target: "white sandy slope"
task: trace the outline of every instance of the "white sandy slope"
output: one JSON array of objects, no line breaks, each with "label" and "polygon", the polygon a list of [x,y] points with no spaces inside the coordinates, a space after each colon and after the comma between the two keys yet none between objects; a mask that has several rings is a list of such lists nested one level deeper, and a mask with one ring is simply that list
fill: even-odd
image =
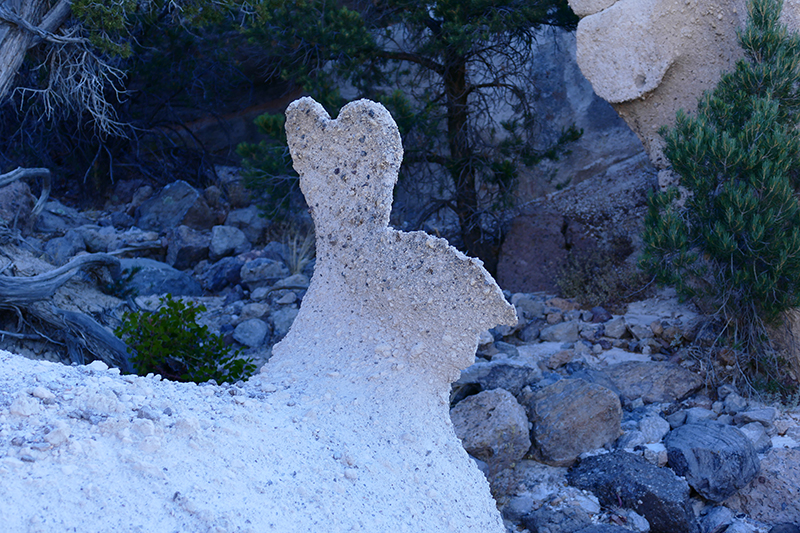
[{"label": "white sandy slope", "polygon": [[[207,532],[462,531],[467,532],[504,531],[489,498],[472,498],[453,491],[447,480],[467,476],[488,494],[488,487],[475,467],[462,471],[470,462],[463,450],[452,450],[452,428],[402,428],[403,410],[371,424],[355,424],[342,433],[341,418],[354,405],[372,401],[368,396],[345,398],[322,405],[291,386],[257,376],[241,387],[185,384],[127,375],[123,376],[99,362],[83,367],[70,367],[0,352],[0,528],[4,532]],[[464,458],[455,465],[446,459],[454,453]]]}]

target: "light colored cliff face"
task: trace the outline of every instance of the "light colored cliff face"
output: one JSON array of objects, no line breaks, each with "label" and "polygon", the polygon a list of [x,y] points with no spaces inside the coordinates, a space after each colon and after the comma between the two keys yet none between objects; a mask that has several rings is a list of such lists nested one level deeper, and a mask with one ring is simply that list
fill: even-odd
[{"label": "light colored cliff face", "polygon": [[[676,110],[694,111],[703,92],[714,88],[723,72],[731,70],[743,53],[737,42],[736,31],[747,21],[747,0],[570,0],[570,5],[578,16],[582,17],[577,30],[577,62],[599,96],[612,103],[617,111],[642,141],[653,163],[659,168],[667,167],[663,154],[663,141],[658,131],[662,126],[674,124]],[[800,0],[785,0],[782,19],[791,30],[800,27]]]}]

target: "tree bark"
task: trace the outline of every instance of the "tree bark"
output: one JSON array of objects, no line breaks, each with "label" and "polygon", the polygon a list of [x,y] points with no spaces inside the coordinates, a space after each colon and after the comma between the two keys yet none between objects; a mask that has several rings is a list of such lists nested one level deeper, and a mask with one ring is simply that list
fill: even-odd
[{"label": "tree bark", "polygon": [[[67,20],[71,12],[71,2],[67,0],[62,0],[46,13],[48,5],[47,0],[0,0],[0,101],[4,100],[13,87],[15,79],[25,57],[27,50],[41,42],[43,34],[52,34]],[[37,32],[31,31],[30,27],[36,28]],[[23,23],[14,22],[19,18]]]}]

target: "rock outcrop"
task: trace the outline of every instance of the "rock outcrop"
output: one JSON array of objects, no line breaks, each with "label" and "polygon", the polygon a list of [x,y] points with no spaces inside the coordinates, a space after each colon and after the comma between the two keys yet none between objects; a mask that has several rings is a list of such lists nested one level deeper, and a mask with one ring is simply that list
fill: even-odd
[{"label": "rock outcrop", "polygon": [[[600,97],[612,103],[615,109],[642,141],[653,163],[660,168],[667,167],[663,155],[663,141],[658,132],[660,127],[673,124],[678,108],[693,112],[702,93],[713,88],[723,72],[731,70],[742,54],[735,32],[747,21],[747,1],[690,0],[685,2],[674,2],[666,0],[570,0],[570,6],[581,19],[577,31],[577,60],[581,70]],[[791,28],[797,29],[800,24],[800,1],[786,0],[781,20]]]}]

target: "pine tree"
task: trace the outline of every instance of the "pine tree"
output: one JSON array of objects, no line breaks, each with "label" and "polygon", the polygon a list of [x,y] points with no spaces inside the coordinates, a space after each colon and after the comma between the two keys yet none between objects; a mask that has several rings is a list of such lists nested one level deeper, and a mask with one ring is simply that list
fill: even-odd
[{"label": "pine tree", "polygon": [[800,110],[800,38],[778,22],[783,0],[751,0],[748,25],[737,34],[745,55],[730,73],[724,75],[716,88],[702,98],[694,118],[680,111],[674,128],[662,131],[666,141],[665,152],[685,191],[674,190],[651,196],[645,222],[643,267],[662,283],[675,286],[679,293],[717,309],[736,340],[751,348],[764,344],[764,324],[777,322],[783,312],[800,304],[800,209],[796,195],[800,174],[800,142],[797,127]]}]

